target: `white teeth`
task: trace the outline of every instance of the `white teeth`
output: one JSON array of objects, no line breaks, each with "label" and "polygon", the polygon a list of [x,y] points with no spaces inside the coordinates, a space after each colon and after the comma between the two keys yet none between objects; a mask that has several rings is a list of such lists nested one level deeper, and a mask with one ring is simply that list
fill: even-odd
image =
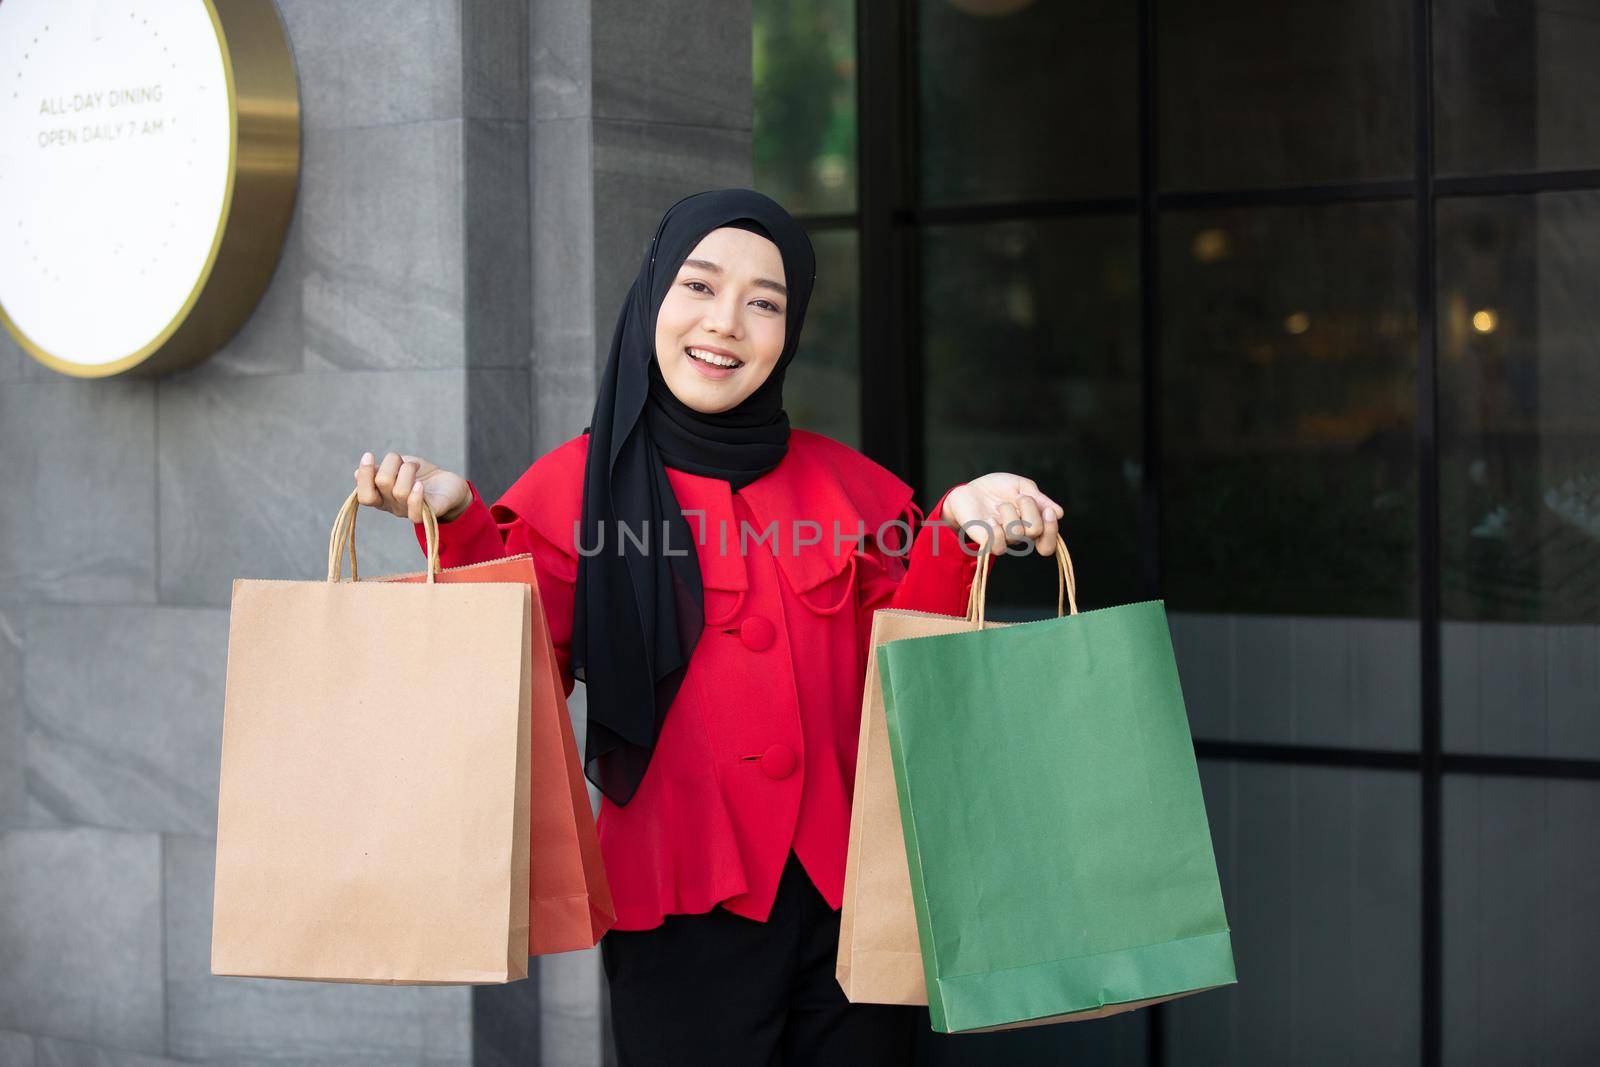
[{"label": "white teeth", "polygon": [[741,362],[696,348],[689,348],[685,350],[693,357],[712,365],[728,368],[741,366]]}]

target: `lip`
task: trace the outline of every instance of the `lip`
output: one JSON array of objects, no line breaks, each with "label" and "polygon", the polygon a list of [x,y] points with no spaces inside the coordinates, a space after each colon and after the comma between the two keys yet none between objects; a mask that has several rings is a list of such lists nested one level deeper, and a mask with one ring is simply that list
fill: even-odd
[{"label": "lip", "polygon": [[718,347],[697,344],[685,347],[684,355],[696,372],[705,377],[712,380],[723,380],[734,374],[741,367],[726,368],[716,367],[696,359],[689,355],[687,348],[699,348],[735,359],[739,358]]},{"label": "lip", "polygon": [[689,348],[699,348],[732,359],[741,359],[734,353],[718,346],[699,343],[695,343],[684,347]]}]

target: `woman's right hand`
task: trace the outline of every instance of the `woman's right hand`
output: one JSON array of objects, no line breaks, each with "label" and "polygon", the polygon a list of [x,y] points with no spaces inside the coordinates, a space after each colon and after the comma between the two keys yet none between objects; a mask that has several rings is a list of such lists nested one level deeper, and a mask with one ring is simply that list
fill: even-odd
[{"label": "woman's right hand", "polygon": [[416,456],[387,452],[381,463],[375,463],[373,453],[365,452],[354,474],[358,503],[382,509],[416,523],[423,522],[422,502],[425,497],[439,523],[449,522],[465,511],[472,501],[471,489],[464,478]]}]

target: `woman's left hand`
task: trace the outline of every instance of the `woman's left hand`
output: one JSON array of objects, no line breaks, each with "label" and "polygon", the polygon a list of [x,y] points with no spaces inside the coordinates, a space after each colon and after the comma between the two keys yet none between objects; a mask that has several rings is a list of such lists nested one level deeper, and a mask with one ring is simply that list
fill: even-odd
[{"label": "woman's left hand", "polygon": [[[1065,510],[1052,498],[1040,491],[1032,479],[1006,472],[995,472],[982,476],[952,490],[945,499],[943,518],[960,529],[967,523],[975,523],[967,532],[971,539],[986,546],[991,555],[1003,554],[1008,541],[1032,541],[1034,550],[1042,554],[1054,554],[1059,522]],[[1005,536],[995,536],[997,529]]]}]

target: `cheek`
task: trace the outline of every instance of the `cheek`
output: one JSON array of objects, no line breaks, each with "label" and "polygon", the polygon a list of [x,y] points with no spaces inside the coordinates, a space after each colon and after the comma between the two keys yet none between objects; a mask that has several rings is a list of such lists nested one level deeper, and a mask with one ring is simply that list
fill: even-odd
[{"label": "cheek", "polygon": [[692,304],[682,299],[675,292],[669,294],[664,300],[658,312],[656,330],[657,336],[670,342],[683,335],[693,324],[695,317]]},{"label": "cheek", "polygon": [[765,320],[757,340],[763,360],[768,363],[776,363],[782,353],[786,336],[785,323],[781,317],[774,320]]}]

